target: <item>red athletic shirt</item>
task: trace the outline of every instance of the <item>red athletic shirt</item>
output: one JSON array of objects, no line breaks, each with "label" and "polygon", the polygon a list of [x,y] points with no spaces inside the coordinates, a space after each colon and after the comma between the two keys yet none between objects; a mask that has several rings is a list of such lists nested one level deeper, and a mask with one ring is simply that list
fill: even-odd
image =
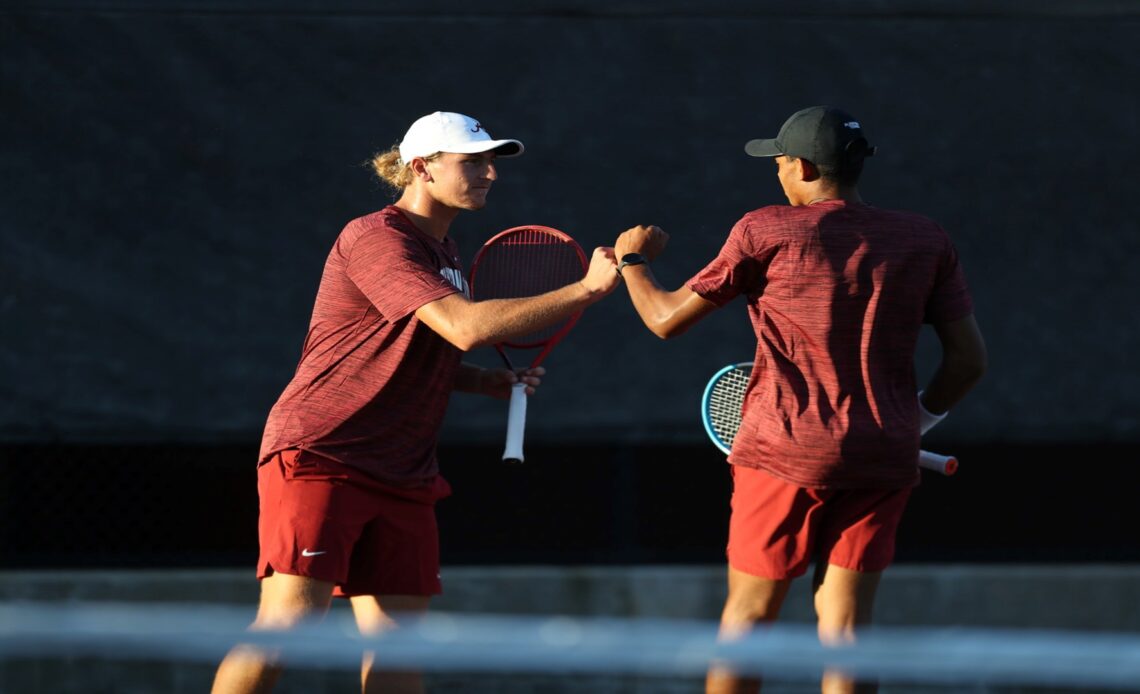
[{"label": "red athletic shirt", "polygon": [[759,468],[798,486],[814,488],[901,488],[917,484],[919,439],[914,354],[922,323],[953,321],[972,314],[972,304],[957,254],[947,234],[937,224],[919,215],[835,200],[804,206],[770,206],[748,213],[734,227],[718,256],[686,284],[697,294],[721,307],[738,295],[745,295],[757,342],[752,375],[745,398],[742,423],[728,460],[733,464]]},{"label": "red athletic shirt", "polygon": [[269,414],[260,452],[261,464],[280,449],[299,448],[360,469],[384,482],[411,487],[433,478],[438,472],[435,444],[460,364],[462,352],[421,322],[413,314],[421,306],[456,292],[468,293],[455,242],[447,237],[442,243],[422,232],[393,205],[349,223],[338,237],[327,260],[313,310],[312,319],[296,373]]}]

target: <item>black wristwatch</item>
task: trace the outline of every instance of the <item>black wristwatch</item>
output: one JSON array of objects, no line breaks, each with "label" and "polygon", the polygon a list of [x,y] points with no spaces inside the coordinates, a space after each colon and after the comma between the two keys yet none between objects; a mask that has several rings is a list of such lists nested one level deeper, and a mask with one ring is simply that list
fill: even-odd
[{"label": "black wristwatch", "polygon": [[621,276],[623,268],[627,266],[644,264],[648,261],[644,256],[638,253],[628,253],[623,255],[617,268],[617,273]]}]

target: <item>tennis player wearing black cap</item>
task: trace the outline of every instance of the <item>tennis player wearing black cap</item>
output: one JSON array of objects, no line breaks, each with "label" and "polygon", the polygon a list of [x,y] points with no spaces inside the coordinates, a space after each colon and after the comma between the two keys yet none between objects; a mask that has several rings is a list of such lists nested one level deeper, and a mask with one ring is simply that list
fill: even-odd
[{"label": "tennis player wearing black cap", "polygon": [[[678,335],[704,316],[743,295],[757,339],[753,375],[745,397],[742,423],[729,456],[734,486],[727,553],[729,587],[721,624],[723,638],[733,638],[777,617],[791,583],[814,561],[814,599],[820,636],[826,644],[853,640],[857,628],[869,623],[880,574],[893,560],[896,531],[912,487],[919,482],[919,437],[967,393],[985,370],[985,349],[956,251],[946,233],[933,221],[913,213],[880,209],[863,203],[856,186],[866,159],[874,153],[858,120],[840,109],[818,105],[792,114],[774,139],[751,140],[744,149],[752,156],[773,158],[788,204],[750,211],[735,225],[717,257],[679,289],[668,292],[657,283],[649,264],[665,247],[669,236],[657,226],[637,226],[621,234],[614,249],[634,306],[648,328],[663,339]],[[914,354],[922,323],[932,323],[943,347],[941,364],[918,398]],[[708,692],[756,692],[760,682],[717,668],[707,680]],[[858,684],[839,673],[825,674],[824,692],[875,691],[874,683]]]}]

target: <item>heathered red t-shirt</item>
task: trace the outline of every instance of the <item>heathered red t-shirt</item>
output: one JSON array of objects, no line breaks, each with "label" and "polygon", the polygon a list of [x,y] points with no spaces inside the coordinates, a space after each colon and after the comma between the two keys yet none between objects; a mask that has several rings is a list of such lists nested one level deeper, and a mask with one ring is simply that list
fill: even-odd
[{"label": "heathered red t-shirt", "polygon": [[745,295],[757,342],[753,372],[745,398],[742,423],[729,457],[730,463],[762,469],[797,486],[815,488],[901,488],[917,484],[919,439],[914,354],[922,323],[953,321],[972,314],[972,304],[956,252],[947,234],[935,222],[916,214],[833,200],[805,206],[770,206],[748,213],[736,224],[718,256],[686,285],[699,295],[721,307],[738,295]]},{"label": "heathered red t-shirt", "polygon": [[311,323],[296,373],[269,414],[259,457],[262,464],[281,449],[299,448],[360,469],[382,481],[401,486],[414,486],[438,474],[436,447],[438,434],[463,353],[416,318],[414,312],[421,306],[456,292],[468,293],[455,242],[447,237],[442,243],[422,232],[393,205],[378,212],[353,220],[341,232],[327,260],[313,310]]}]

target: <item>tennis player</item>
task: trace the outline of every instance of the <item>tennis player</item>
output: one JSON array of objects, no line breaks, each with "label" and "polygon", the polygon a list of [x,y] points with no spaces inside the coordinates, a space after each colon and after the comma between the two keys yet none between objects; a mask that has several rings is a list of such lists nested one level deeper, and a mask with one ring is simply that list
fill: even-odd
[{"label": "tennis player", "polygon": [[[486,369],[462,362],[462,352],[556,324],[609,294],[619,282],[612,248],[597,248],[583,280],[533,298],[471,301],[450,225],[460,212],[482,209],[497,174],[497,159],[521,155],[525,147],[516,139],[493,139],[480,122],[459,113],[436,112],[414,121],[399,145],[373,159],[373,168],[400,196],[394,204],[347,223],[327,259],[297,371],[270,412],[262,441],[258,472],[261,599],[253,630],[283,630],[325,614],[333,596],[349,598],[359,627],[364,634],[398,626],[400,615],[422,613],[441,588],[435,503],[451,492],[437,465],[437,440],[449,397],[455,390],[506,398],[520,378],[532,394],[545,370]],[[272,689],[281,667],[269,653],[244,645],[233,650],[221,664],[215,678],[214,692],[260,692]],[[379,672],[366,655],[362,672],[363,691],[422,692],[419,674]]]},{"label": "tennis player", "polygon": [[[874,154],[857,119],[840,109],[820,106],[802,110],[789,117],[775,138],[747,142],[746,154],[773,159],[788,205],[769,206],[749,212],[735,224],[717,257],[676,291],[667,291],[657,282],[649,264],[665,247],[669,236],[657,226],[637,226],[621,234],[614,247],[634,307],[647,327],[661,338],[672,338],[738,296],[744,296],[757,340],[752,377],[745,398],[742,423],[729,456],[734,483],[728,544],[728,594],[721,621],[722,637],[733,638],[777,617],[791,582],[815,562],[814,599],[820,637],[826,644],[852,640],[858,626],[869,624],[879,576],[893,558],[896,532],[912,487],[919,483],[919,436],[964,397],[985,371],[986,353],[957,253],[947,234],[935,222],[914,213],[876,208],[863,202],[856,187],[866,158]],[[917,393],[914,356],[922,323],[931,323],[941,342],[942,361],[921,395]],[[714,669],[707,679],[707,692],[755,692],[761,683]],[[875,691],[831,672],[823,679],[824,692]]]}]

